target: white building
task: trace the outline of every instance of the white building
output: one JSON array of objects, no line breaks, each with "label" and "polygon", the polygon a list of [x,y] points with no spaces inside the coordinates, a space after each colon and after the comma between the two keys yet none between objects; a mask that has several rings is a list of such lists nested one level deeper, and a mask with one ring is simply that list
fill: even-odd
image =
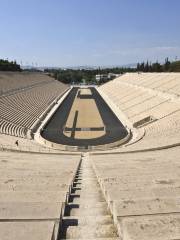
[{"label": "white building", "polygon": [[122,74],[107,73],[109,74],[99,74],[95,76],[97,77],[95,77],[97,82],[102,81],[102,80],[105,81],[107,81],[118,77]]}]

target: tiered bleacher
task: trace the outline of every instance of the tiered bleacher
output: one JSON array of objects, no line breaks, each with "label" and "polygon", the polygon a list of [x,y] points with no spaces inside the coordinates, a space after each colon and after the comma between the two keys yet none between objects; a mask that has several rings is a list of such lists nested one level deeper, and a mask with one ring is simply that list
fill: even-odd
[{"label": "tiered bleacher", "polygon": [[103,85],[99,88],[113,103],[118,109],[122,111],[135,128],[139,129],[144,127],[145,133],[144,139],[135,144],[128,147],[134,150],[145,148],[156,147],[169,144],[174,144],[180,141],[179,131],[180,129],[180,90],[180,73],[129,73],[123,75],[120,77]]},{"label": "tiered bleacher", "polygon": [[26,138],[31,132],[36,124],[40,121],[42,116],[46,111],[69,87],[57,81],[44,74],[36,73],[6,73],[0,72],[0,84],[1,88],[0,93],[0,133]]},{"label": "tiered bleacher", "polygon": [[90,157],[92,161],[102,189],[119,230],[120,239],[127,240],[161,240],[180,239],[180,204],[179,200],[180,190],[180,181],[179,174],[180,162],[179,160],[180,148],[178,147],[172,149],[150,152],[114,154],[110,153],[105,155],[102,153],[97,155],[95,154]]},{"label": "tiered bleacher", "polygon": [[[124,75],[99,87],[100,92],[110,105],[116,107],[123,115],[123,120],[131,123],[133,135],[144,128],[145,134],[137,141],[131,141],[122,148],[92,153],[83,158],[85,168],[78,169],[78,173],[75,178],[75,173],[80,162],[80,154],[65,153],[61,154],[52,149],[50,154],[43,154],[10,152],[2,151],[0,157],[0,239],[13,239],[55,240],[57,236],[57,228],[61,220],[61,211],[67,198],[67,193],[72,186],[72,196],[78,197],[72,207],[81,209],[81,215],[77,218],[73,215],[69,222],[73,229],[81,224],[82,230],[85,224],[89,232],[94,231],[100,236],[104,234],[99,226],[108,223],[105,215],[103,220],[98,226],[94,225],[98,221],[98,216],[92,214],[100,212],[104,215],[104,211],[99,201],[99,192],[93,194],[96,184],[96,179],[90,167],[91,161],[105,198],[118,230],[119,238],[125,240],[174,240],[180,239],[180,164],[179,160],[180,146],[180,73],[134,73]],[[1,135],[0,144],[13,144],[18,139],[20,146],[15,146],[16,150],[21,150],[28,145],[36,151],[39,147],[38,143],[24,138],[48,108],[68,87],[43,74],[13,73],[0,73],[0,83],[2,87],[0,98],[0,133],[6,133]],[[80,193],[83,185],[87,190],[85,203]],[[84,215],[83,209],[88,209],[89,215]],[[88,219],[92,217],[96,219],[89,224]],[[69,216],[70,212],[66,211],[65,219]],[[172,144],[177,147],[167,148]],[[84,180],[78,185],[77,180]]]},{"label": "tiered bleacher", "polygon": [[[6,93],[25,88],[40,84],[44,82],[50,81],[50,77],[49,79],[47,76],[40,73],[35,73],[23,72],[19,73],[15,72],[0,72],[0,84],[1,88],[0,93],[1,91],[1,95]],[[53,80],[52,78],[51,81]]]},{"label": "tiered bleacher", "polygon": [[95,153],[90,157],[92,161],[101,186],[119,231],[120,238],[126,240],[133,240],[140,239],[147,240],[154,239],[159,240],[180,239],[180,231],[179,182],[179,174],[180,134],[180,73],[129,73],[103,85],[99,88],[107,100],[112,101],[111,105],[126,117],[124,118],[132,127],[132,134],[137,133],[144,128],[144,135],[136,141],[131,141],[122,148],[110,152],[102,153]]},{"label": "tiered bleacher", "polygon": [[1,152],[0,155],[0,239],[5,240],[15,239],[22,240],[51,240],[56,239],[57,233],[54,225],[58,225],[61,218],[61,211],[64,205],[66,199],[66,195],[68,191],[78,167],[80,159],[80,155],[70,155],[38,154],[6,152]]}]

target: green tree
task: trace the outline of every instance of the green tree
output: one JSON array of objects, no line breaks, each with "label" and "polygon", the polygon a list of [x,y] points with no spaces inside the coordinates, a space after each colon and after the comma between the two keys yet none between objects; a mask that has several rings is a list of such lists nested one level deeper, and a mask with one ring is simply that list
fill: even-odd
[{"label": "green tree", "polygon": [[171,64],[168,58],[165,59],[165,65],[164,63],[163,69],[166,73],[167,72],[170,70],[170,64]]}]

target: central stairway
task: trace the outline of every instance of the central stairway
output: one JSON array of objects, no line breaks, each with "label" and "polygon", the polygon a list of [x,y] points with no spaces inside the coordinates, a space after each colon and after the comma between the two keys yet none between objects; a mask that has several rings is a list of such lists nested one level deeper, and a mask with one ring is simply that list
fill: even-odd
[{"label": "central stairway", "polygon": [[75,177],[72,189],[68,200],[68,204],[66,205],[61,227],[59,234],[59,239],[96,239],[111,240],[115,240],[119,239],[118,236],[117,231],[114,225],[112,217],[108,209],[107,204],[102,193],[101,189],[91,163],[87,154],[81,157],[81,163]]}]

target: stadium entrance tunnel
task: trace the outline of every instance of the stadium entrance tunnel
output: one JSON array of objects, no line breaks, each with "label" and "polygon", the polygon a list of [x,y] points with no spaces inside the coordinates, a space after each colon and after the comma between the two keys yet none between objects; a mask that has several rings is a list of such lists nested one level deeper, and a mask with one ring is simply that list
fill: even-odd
[{"label": "stadium entrance tunnel", "polygon": [[79,149],[90,149],[105,145],[108,146],[110,143],[111,147],[113,144],[118,145],[122,144],[123,140],[127,139],[129,134],[127,129],[123,125],[103,99],[100,95],[98,91],[93,87],[85,88],[73,87],[52,117],[45,126],[41,132],[42,137],[50,142],[67,146],[75,147],[75,146]]}]

